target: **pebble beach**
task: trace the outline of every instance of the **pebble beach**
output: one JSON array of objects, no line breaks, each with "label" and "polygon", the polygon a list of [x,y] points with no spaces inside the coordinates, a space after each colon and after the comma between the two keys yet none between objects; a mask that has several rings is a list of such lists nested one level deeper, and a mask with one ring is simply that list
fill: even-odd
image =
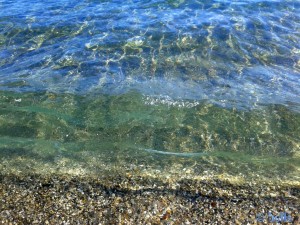
[{"label": "pebble beach", "polygon": [[[227,180],[213,179],[204,179],[200,180],[190,179],[164,180],[160,178],[138,176],[131,174],[88,176],[57,175],[53,174],[43,175],[23,173],[19,174],[0,174],[0,224],[269,224],[271,219],[279,224],[299,224],[300,200],[300,186],[279,184],[231,182]],[[268,215],[278,215],[286,214],[285,223],[278,221],[281,216],[268,219]]]},{"label": "pebble beach", "polygon": [[282,0],[245,0],[241,1],[215,0],[112,0],[59,0],[55,1],[3,0],[0,4],[0,225],[153,225],[205,225],[300,224],[300,14],[300,1]]}]

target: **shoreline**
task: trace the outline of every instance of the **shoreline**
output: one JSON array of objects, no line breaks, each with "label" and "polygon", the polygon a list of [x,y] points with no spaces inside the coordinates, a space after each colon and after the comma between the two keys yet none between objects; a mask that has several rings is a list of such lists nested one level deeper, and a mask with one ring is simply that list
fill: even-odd
[{"label": "shoreline", "polygon": [[300,186],[276,183],[272,184],[248,182],[233,183],[228,181],[213,178],[200,180],[183,178],[175,180],[165,180],[161,177],[148,177],[125,173],[100,174],[96,176],[78,176],[63,174],[48,174],[26,173],[15,174],[11,173],[0,173],[0,224],[200,224],[211,224],[215,223],[222,224],[249,224],[257,223],[259,219],[265,222],[260,224],[266,224],[269,212],[275,216],[286,212],[292,219],[291,224],[299,224],[300,200]]}]

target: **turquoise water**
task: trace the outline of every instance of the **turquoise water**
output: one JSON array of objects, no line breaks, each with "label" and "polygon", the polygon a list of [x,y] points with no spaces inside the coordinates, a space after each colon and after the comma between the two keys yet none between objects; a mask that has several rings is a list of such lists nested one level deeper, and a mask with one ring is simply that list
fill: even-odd
[{"label": "turquoise water", "polygon": [[154,1],[55,1],[51,2],[9,1],[0,1],[0,153],[2,170],[75,173],[97,173],[114,168],[145,168],[144,173],[158,170],[166,174],[190,170],[192,176],[220,175],[240,176],[246,178],[261,177],[300,182],[300,9],[300,3],[296,1]]}]

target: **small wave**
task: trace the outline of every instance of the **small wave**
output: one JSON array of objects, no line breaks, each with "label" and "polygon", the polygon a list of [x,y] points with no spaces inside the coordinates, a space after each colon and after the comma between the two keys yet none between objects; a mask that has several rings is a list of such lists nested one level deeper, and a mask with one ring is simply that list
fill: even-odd
[{"label": "small wave", "polygon": [[205,152],[194,153],[194,152],[189,153],[185,152],[170,152],[157,150],[153,149],[140,148],[138,149],[143,150],[149,153],[161,154],[166,155],[170,155],[184,157],[190,157],[205,156],[209,154]]}]

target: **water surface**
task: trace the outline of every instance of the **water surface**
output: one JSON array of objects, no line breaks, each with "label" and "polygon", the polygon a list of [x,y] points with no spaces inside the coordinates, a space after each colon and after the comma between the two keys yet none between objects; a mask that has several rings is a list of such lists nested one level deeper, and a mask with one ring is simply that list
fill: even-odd
[{"label": "water surface", "polygon": [[149,167],[142,171],[163,171],[167,174],[178,171],[191,171],[192,176],[200,176],[205,174],[239,176],[250,179],[259,177],[299,182],[300,144],[300,3],[296,1],[256,1],[252,0],[236,1],[175,1],[70,1],[66,0],[42,2],[25,0],[0,2],[0,146],[1,168],[7,170],[59,171],[73,173],[98,173],[106,168],[119,167]]}]

